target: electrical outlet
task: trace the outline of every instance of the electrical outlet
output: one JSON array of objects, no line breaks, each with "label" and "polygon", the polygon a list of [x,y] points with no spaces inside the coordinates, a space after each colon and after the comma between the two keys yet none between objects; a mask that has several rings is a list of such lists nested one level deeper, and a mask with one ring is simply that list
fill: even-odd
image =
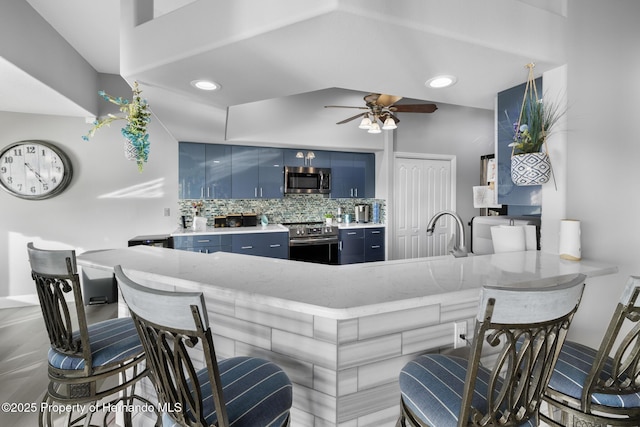
[{"label": "electrical outlet", "polygon": [[454,348],[459,348],[463,347],[467,345],[467,321],[459,321],[454,324]]},{"label": "electrical outlet", "polygon": [[166,217],[170,216],[170,208],[164,208],[164,216]]}]

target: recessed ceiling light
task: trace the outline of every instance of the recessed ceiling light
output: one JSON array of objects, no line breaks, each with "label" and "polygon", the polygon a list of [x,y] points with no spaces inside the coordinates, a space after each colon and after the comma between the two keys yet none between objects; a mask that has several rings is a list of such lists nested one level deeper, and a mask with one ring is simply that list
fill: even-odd
[{"label": "recessed ceiling light", "polygon": [[201,90],[210,91],[214,91],[220,89],[221,86],[217,83],[212,81],[204,80],[195,80],[191,82],[191,85]]},{"label": "recessed ceiling light", "polygon": [[449,75],[440,75],[432,78],[428,80],[425,84],[427,87],[434,88],[443,88],[448,87],[456,83],[457,79],[455,76]]}]

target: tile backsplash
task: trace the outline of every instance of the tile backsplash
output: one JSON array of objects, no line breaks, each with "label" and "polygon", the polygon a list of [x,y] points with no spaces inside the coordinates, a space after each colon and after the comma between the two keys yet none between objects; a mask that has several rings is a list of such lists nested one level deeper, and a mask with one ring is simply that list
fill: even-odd
[{"label": "tile backsplash", "polygon": [[[180,216],[185,215],[187,224],[190,225],[194,213],[193,204],[202,201],[203,209],[203,215],[208,218],[207,225],[212,226],[214,217],[231,214],[246,213],[255,213],[259,216],[263,214],[267,216],[269,223],[310,222],[323,222],[325,214],[329,213],[337,216],[338,208],[342,207],[342,213],[354,215],[355,205],[364,204],[373,205],[374,201],[380,204],[380,223],[386,223],[386,201],[381,199],[332,199],[319,195],[286,195],[281,199],[221,199],[199,200],[179,200],[179,207],[180,213],[178,219],[178,225],[183,224]],[[371,207],[371,216],[373,211]]]}]

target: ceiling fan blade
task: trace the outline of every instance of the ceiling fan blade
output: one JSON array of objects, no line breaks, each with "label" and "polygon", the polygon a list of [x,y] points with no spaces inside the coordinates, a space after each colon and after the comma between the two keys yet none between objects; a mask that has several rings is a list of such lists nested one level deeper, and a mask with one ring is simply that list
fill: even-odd
[{"label": "ceiling fan blade", "polygon": [[330,105],[328,106],[324,106],[324,108],[343,108],[360,109],[364,109],[368,110],[370,108],[366,107],[346,106],[342,106]]},{"label": "ceiling fan blade", "polygon": [[388,107],[394,104],[402,99],[404,97],[384,94],[380,94],[375,103],[378,105],[385,107]]},{"label": "ceiling fan blade", "polygon": [[363,116],[365,116],[369,113],[361,113],[346,119],[342,121],[335,123],[338,124],[343,124],[351,121]]},{"label": "ceiling fan blade", "polygon": [[437,106],[434,104],[408,104],[406,105],[395,105],[389,108],[393,111],[396,112],[431,113],[437,110]]}]

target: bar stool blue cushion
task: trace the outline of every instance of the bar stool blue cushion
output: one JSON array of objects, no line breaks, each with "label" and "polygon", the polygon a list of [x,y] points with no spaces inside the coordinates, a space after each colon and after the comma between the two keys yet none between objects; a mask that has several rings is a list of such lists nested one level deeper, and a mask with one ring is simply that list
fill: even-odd
[{"label": "bar stool blue cushion", "polygon": [[[230,425],[235,427],[280,426],[287,420],[292,401],[292,386],[286,374],[276,365],[266,360],[250,357],[235,357],[218,361],[224,398]],[[208,425],[214,425],[217,421],[217,416],[214,405],[211,386],[208,377],[208,371],[205,367],[197,373],[203,395],[203,412]],[[163,416],[163,427],[180,427],[166,412]]]},{"label": "bar stool blue cushion", "polygon": [[[551,378],[549,384],[549,388],[560,392],[577,399],[581,398],[582,390],[588,374],[594,362],[597,351],[591,348],[575,342],[565,341]],[[592,403],[619,408],[636,408],[640,407],[640,393],[626,394],[610,394],[594,393],[592,397]],[[612,372],[612,361],[609,357],[605,363],[603,371],[602,378],[606,379],[608,375]]]},{"label": "bar stool blue cushion", "polygon": [[[143,352],[143,348],[134,324],[131,318],[118,318],[103,321],[87,326],[92,357],[92,364],[94,368],[107,366],[125,361]],[[81,357],[65,354],[51,347],[48,352],[48,362],[53,367],[66,370],[82,370],[85,366],[85,360]],[[79,332],[75,331],[73,335],[74,339],[79,339]]]},{"label": "bar stool blue cushion", "polygon": [[[420,420],[429,425],[440,427],[457,427],[466,375],[468,360],[463,358],[438,354],[430,354],[421,356],[405,365],[400,374],[399,381],[403,401],[407,406]],[[478,371],[475,387],[476,392],[472,403],[474,407],[482,411],[486,408],[487,381],[491,372],[481,366]],[[532,419],[520,426],[533,427],[537,425],[536,420]]]}]

